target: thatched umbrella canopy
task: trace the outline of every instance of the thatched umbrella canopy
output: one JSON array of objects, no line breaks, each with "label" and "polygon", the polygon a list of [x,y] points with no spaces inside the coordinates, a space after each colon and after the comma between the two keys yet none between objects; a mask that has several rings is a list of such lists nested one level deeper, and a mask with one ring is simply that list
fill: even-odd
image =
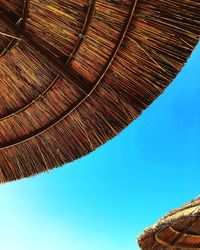
[{"label": "thatched umbrella canopy", "polygon": [[139,115],[165,88],[177,74],[199,40],[200,26],[200,5],[199,0],[99,0],[0,0],[0,75],[1,79],[0,104],[0,182],[5,182],[30,176],[59,166],[87,154],[117,134]]},{"label": "thatched umbrella canopy", "polygon": [[169,249],[182,250],[186,249],[189,250],[196,249],[200,249],[200,197],[199,197],[179,208],[173,210],[161,219],[158,222],[158,223],[148,228],[140,235],[138,239],[138,243],[141,249],[148,250],[160,250]]}]

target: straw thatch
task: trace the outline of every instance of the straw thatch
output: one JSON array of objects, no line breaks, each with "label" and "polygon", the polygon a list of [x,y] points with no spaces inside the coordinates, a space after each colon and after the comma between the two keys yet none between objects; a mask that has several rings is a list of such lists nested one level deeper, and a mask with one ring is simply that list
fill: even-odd
[{"label": "straw thatch", "polygon": [[1,80],[0,103],[0,183],[30,176],[64,164],[87,154],[117,134],[139,115],[165,88],[177,74],[199,40],[200,26],[200,0],[88,0],[0,0],[0,74]]},{"label": "straw thatch", "polygon": [[138,243],[141,249],[148,250],[160,250],[169,249],[182,250],[186,249],[189,250],[196,249],[200,249],[200,197],[199,197],[179,208],[173,210],[161,219],[158,222],[158,223],[147,229],[140,235],[138,239]]}]

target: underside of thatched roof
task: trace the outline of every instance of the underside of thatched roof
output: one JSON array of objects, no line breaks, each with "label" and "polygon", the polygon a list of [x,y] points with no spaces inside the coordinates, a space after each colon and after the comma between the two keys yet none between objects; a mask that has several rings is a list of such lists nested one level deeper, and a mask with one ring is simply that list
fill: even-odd
[{"label": "underside of thatched roof", "polygon": [[199,0],[95,0],[0,0],[0,139],[0,183],[31,176],[74,160],[87,154],[113,137],[140,115],[143,110],[159,95],[178,73],[198,41],[200,30]]},{"label": "underside of thatched roof", "polygon": [[200,249],[200,197],[197,198],[177,209],[175,209],[170,212],[165,216],[158,221],[155,225],[144,230],[144,231],[138,238],[138,243],[141,249],[148,250],[162,250],[169,249],[182,250],[186,249],[189,250]]}]

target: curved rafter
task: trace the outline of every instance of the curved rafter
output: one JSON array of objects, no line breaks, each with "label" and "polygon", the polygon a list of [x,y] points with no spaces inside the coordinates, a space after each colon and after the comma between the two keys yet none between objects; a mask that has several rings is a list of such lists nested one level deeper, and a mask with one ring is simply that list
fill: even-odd
[{"label": "curved rafter", "polygon": [[196,217],[195,221],[192,222],[188,225],[187,226],[185,230],[183,230],[183,232],[178,234],[178,236],[171,242],[169,242],[160,238],[159,239],[159,234],[164,230],[169,227],[167,226],[161,229],[157,232],[155,236],[155,240],[160,244],[166,247],[170,247],[170,249],[174,249],[178,247],[185,249],[189,248],[194,249],[200,248],[200,245],[194,247],[194,245],[185,245],[177,243],[178,241],[179,240],[186,234],[190,231],[192,227],[196,222],[196,221],[200,218]]},{"label": "curved rafter", "polygon": [[110,67],[124,40],[124,38],[128,30],[134,14],[138,0],[135,0],[133,3],[131,8],[130,8],[128,16],[121,33],[119,37],[118,41],[115,46],[111,55],[110,56],[108,61],[101,72],[100,73],[95,81],[93,86],[89,92],[69,109],[54,120],[45,126],[41,128],[36,130],[32,133],[27,136],[24,136],[15,140],[11,141],[7,143],[4,143],[0,145],[0,149],[3,149],[11,147],[15,145],[17,145],[29,140],[43,133],[51,128],[57,124],[65,118],[71,113],[79,107],[94,91],[100,83],[102,79],[105,75]]},{"label": "curved rafter", "polygon": [[[67,60],[65,64],[65,67],[67,67],[76,55],[84,39],[84,37],[87,33],[93,14],[94,8],[95,0],[89,0],[87,13],[85,18],[83,26],[80,35],[79,33],[79,38],[72,52]],[[37,101],[38,101],[43,98],[52,87],[53,87],[63,74],[66,79],[66,74],[65,76],[64,71],[64,69],[62,65],[63,71],[58,73],[57,75],[45,90],[36,98],[26,105],[20,109],[7,115],[3,117],[0,117],[0,121],[6,120],[7,119],[25,110]],[[21,23],[23,28],[28,14],[28,8],[30,0],[25,0],[25,2],[23,12],[23,17]],[[82,89],[79,90],[83,91]],[[83,93],[87,94],[86,92]],[[69,80],[68,77],[67,80]]]},{"label": "curved rafter", "polygon": [[[172,226],[168,227],[174,232],[178,234],[184,234],[184,236],[195,236],[196,238],[196,236],[200,237],[200,233],[196,232],[192,231],[194,230],[189,229],[186,234],[184,230],[180,230],[176,229]],[[184,225],[183,224],[184,228],[188,228]]]},{"label": "curved rafter", "polygon": [[67,66],[75,56],[77,53],[84,39],[85,34],[86,35],[89,28],[89,24],[90,25],[94,10],[95,2],[95,0],[89,0],[87,13],[85,18],[82,30],[80,34],[79,33],[79,37],[78,41],[75,46],[72,53],[70,55],[66,63],[65,62],[65,66]]}]

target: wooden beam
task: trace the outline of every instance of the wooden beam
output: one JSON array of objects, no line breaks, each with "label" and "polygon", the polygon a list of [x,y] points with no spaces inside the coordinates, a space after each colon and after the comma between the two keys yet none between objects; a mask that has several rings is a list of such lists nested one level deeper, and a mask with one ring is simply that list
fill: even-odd
[{"label": "wooden beam", "polygon": [[21,40],[21,38],[9,33],[9,32],[0,31],[0,35],[11,38],[18,40]]},{"label": "wooden beam", "polygon": [[0,52],[0,58],[4,56],[6,54],[7,54],[8,51],[16,45],[19,40],[13,39],[9,42],[9,44],[3,49],[4,50]]},{"label": "wooden beam", "polygon": [[26,21],[28,16],[29,10],[30,0],[24,0],[23,8],[22,13],[22,15],[20,19],[19,25],[21,29],[24,29]]}]

